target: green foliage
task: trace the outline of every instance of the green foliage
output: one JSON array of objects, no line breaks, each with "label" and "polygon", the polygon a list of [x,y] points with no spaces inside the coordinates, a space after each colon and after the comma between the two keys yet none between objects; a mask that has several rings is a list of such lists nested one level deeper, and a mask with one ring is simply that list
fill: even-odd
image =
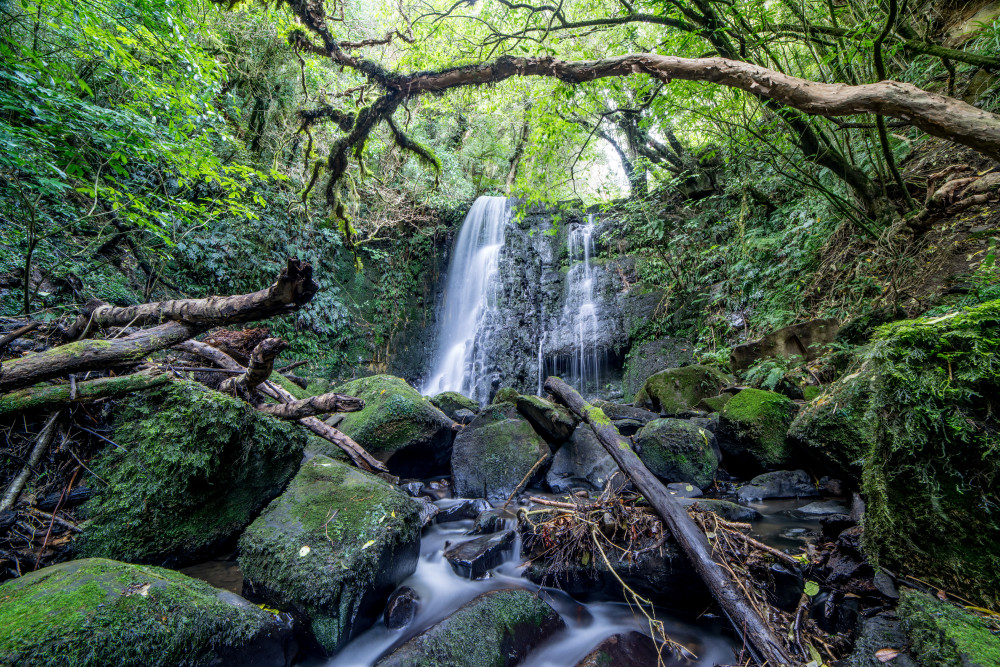
[{"label": "green foliage", "polygon": [[[874,426],[873,448],[864,470],[864,487],[869,505],[865,519],[867,547],[882,562],[904,562],[908,569],[942,587],[959,590],[966,598],[992,605],[998,604],[996,574],[1000,565],[995,546],[1000,534],[1000,435],[995,418],[1000,387],[1000,301],[991,301],[978,307],[935,318],[927,318],[886,325],[879,330],[868,359],[873,375],[867,418]],[[949,535],[948,541],[931,538],[942,533]]]}]

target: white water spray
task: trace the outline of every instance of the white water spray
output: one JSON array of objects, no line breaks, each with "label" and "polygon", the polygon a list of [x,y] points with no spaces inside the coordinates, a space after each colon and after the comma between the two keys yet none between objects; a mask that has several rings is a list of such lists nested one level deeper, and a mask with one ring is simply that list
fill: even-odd
[{"label": "white water spray", "polygon": [[460,229],[449,266],[443,305],[440,313],[438,345],[429,377],[423,388],[425,394],[453,391],[460,392],[483,404],[489,399],[490,385],[487,375],[489,327],[484,326],[495,303],[499,253],[504,241],[505,228],[510,217],[510,207],[505,197],[480,197],[475,201]]}]

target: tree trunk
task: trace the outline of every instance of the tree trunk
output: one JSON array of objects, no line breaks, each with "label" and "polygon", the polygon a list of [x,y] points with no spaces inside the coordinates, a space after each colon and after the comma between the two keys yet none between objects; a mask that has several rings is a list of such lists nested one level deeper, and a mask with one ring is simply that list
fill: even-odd
[{"label": "tree trunk", "polygon": [[600,409],[595,408],[585,402],[577,392],[559,378],[549,377],[544,384],[545,389],[571,410],[578,417],[590,425],[597,438],[660,516],[686,554],[737,632],[752,649],[759,664],[774,667],[793,664],[786,651],[765,621],[740,591],[738,584],[731,579],[725,566],[714,559],[711,547],[705,535],[693,522],[684,508],[679,505],[654,475],[648,470]]},{"label": "tree trunk", "polygon": [[181,322],[205,330],[209,328],[258,320],[294,311],[311,300],[319,286],[312,280],[312,265],[291,257],[274,284],[267,288],[250,294],[227,296],[213,296],[202,299],[182,299],[150,303],[126,307],[117,307],[92,301],[66,333],[71,338],[80,338],[96,328],[114,326],[146,326],[167,321]]},{"label": "tree trunk", "polygon": [[51,405],[60,405],[72,402],[89,402],[109,398],[116,398],[134,392],[156,387],[171,381],[169,374],[153,370],[116,377],[107,377],[76,383],[75,395],[71,384],[51,386],[32,387],[0,395],[0,416]]},{"label": "tree trunk", "polygon": [[262,403],[257,405],[257,409],[276,418],[286,420],[299,420],[307,417],[334,412],[354,412],[364,409],[364,401],[358,398],[336,393],[329,393],[300,400],[295,400],[287,403],[273,404]]},{"label": "tree trunk", "polygon": [[256,345],[251,353],[249,363],[245,373],[241,376],[226,379],[219,387],[219,391],[227,393],[240,393],[254,390],[259,385],[268,379],[272,373],[274,362],[278,355],[288,347],[288,343],[280,338],[268,338]]}]

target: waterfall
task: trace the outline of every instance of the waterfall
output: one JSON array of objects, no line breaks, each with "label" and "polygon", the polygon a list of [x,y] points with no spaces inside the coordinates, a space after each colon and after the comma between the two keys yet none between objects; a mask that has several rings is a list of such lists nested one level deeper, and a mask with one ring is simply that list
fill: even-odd
[{"label": "waterfall", "polygon": [[569,231],[567,245],[570,267],[566,276],[566,289],[564,306],[559,326],[569,336],[573,337],[573,351],[569,359],[556,360],[556,371],[568,373],[568,381],[585,396],[595,396],[600,394],[602,377],[606,364],[607,351],[597,343],[600,339],[599,322],[599,306],[594,294],[595,275],[592,266],[592,257],[594,253],[594,234],[596,226],[594,215],[590,213],[585,224],[573,226]]},{"label": "waterfall", "polygon": [[432,394],[447,391],[461,392],[484,405],[489,398],[491,384],[489,376],[491,327],[487,326],[491,311],[495,309],[496,281],[499,254],[504,242],[505,228],[510,217],[510,207],[505,197],[483,197],[477,199],[466,216],[455,243],[448,271],[443,303],[439,315],[437,349],[423,393]]}]

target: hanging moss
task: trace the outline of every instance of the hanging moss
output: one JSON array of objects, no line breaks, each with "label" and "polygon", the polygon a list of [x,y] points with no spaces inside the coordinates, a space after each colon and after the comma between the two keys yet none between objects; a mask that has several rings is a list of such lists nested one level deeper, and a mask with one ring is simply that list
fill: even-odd
[{"label": "hanging moss", "polygon": [[108,446],[91,467],[97,477],[89,481],[96,494],[83,508],[90,519],[78,547],[82,555],[109,557],[125,561],[179,564],[194,561],[242,530],[268,501],[278,494],[297,469],[306,440],[305,430],[293,424],[273,419],[236,398],[209,390],[198,383],[179,381],[129,399],[115,418],[115,430],[111,438],[119,447]]},{"label": "hanging moss", "polygon": [[0,585],[0,664],[40,667],[62,665],[102,667],[108,665],[188,666],[217,664],[221,654],[240,649],[257,640],[263,632],[272,632],[279,626],[274,616],[234,595],[173,571],[147,566],[138,566],[102,559],[85,559],[54,565]]},{"label": "hanging moss", "polygon": [[865,518],[865,546],[877,562],[894,565],[983,605],[1000,605],[1000,434],[1000,299],[949,316],[893,323],[878,330],[867,362],[872,372],[871,395],[866,417],[873,429],[873,446],[864,466],[863,489],[868,503]]}]

